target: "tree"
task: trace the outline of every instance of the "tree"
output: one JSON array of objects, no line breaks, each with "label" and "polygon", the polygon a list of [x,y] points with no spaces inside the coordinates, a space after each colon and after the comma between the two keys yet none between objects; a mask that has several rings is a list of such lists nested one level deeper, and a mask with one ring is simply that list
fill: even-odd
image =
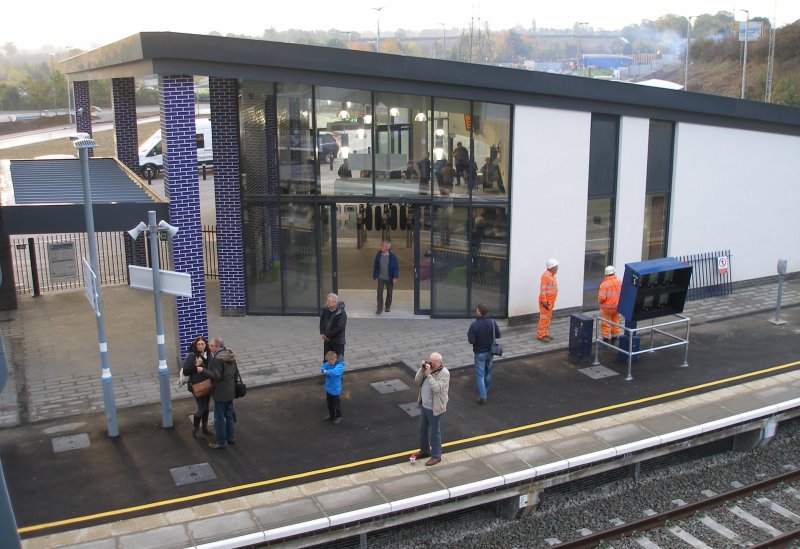
[{"label": "tree", "polygon": [[16,45],[12,42],[6,42],[2,47],[2,48],[5,52],[6,57],[10,57],[12,56],[17,55],[18,51]]}]

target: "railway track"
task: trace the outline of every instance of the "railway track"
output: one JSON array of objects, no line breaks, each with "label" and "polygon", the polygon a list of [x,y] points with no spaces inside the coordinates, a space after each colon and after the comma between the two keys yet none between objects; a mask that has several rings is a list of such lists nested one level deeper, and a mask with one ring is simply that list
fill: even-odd
[{"label": "railway track", "polygon": [[680,500],[673,501],[675,508],[661,513],[645,510],[645,518],[629,522],[613,519],[614,527],[598,532],[582,531],[583,536],[564,543],[554,539],[547,540],[553,549],[608,547],[641,547],[647,549],[686,547],[705,549],[724,547],[749,547],[762,548],[800,547],[800,488],[790,485],[800,483],[800,468],[744,486],[738,486],[722,494],[717,494],[707,490],[701,491],[702,499],[688,504]]}]

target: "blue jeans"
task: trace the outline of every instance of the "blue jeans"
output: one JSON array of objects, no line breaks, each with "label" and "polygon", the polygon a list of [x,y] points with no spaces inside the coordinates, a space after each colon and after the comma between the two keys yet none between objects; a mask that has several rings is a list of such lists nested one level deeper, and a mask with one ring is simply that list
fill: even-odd
[{"label": "blue jeans", "polygon": [[230,442],[235,440],[234,429],[234,414],[233,401],[219,402],[215,401],[214,412],[215,429],[216,445],[225,446]]},{"label": "blue jeans", "polygon": [[419,426],[420,446],[421,453],[430,453],[433,458],[440,459],[442,454],[441,441],[440,420],[441,416],[434,416],[433,410],[422,407],[420,410],[420,422]]},{"label": "blue jeans", "polygon": [[474,364],[476,383],[478,393],[480,399],[486,400],[488,390],[491,384],[491,378],[493,355],[489,352],[482,353],[474,353]]}]

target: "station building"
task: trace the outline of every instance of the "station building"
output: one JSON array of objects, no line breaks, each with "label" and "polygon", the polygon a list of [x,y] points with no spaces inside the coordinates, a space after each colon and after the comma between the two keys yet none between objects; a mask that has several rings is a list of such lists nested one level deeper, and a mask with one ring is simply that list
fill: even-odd
[{"label": "station building", "polygon": [[[91,133],[89,80],[111,79],[117,159],[138,172],[135,79],[158,76],[165,182],[170,222],[180,228],[172,247],[174,270],[192,274],[193,298],[176,298],[179,349],[199,333],[207,333],[206,306],[220,307],[223,315],[317,315],[331,290],[346,300],[350,312],[360,307],[374,315],[373,261],[381,240],[389,239],[402,264],[393,308],[431,317],[472,317],[478,303],[487,303],[493,316],[515,322],[532,318],[537,310],[538,281],[550,256],[560,260],[557,312],[596,308],[596,291],[606,265],[729,249],[732,282],[744,283],[776,275],[776,260],[786,258],[791,273],[800,266],[800,232],[797,220],[800,191],[800,109],[736,99],[622,83],[464,63],[245,39],[160,32],[138,34],[61,62],[76,91],[77,130]],[[220,302],[206,304],[197,165],[195,78],[209,77]],[[457,171],[451,188],[445,165]]]}]

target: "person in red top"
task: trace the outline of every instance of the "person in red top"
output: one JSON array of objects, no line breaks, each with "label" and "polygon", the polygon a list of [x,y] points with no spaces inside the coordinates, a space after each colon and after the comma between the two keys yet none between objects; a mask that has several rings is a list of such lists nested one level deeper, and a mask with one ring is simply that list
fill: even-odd
[{"label": "person in red top", "polygon": [[[621,289],[621,283],[615,273],[615,268],[610,265],[605,268],[605,276],[599,287],[598,300],[600,312],[600,316],[601,330],[603,341],[608,342],[616,343],[618,337],[620,332],[618,307]],[[610,322],[602,322],[606,320]]]},{"label": "person in red top", "polygon": [[558,270],[559,262],[554,258],[549,258],[546,264],[546,269],[541,278],[539,301],[539,310],[540,314],[538,324],[537,335],[537,339],[545,343],[551,342],[553,338],[549,336],[548,332],[554,306],[558,292],[558,287],[556,278],[556,274]]}]

